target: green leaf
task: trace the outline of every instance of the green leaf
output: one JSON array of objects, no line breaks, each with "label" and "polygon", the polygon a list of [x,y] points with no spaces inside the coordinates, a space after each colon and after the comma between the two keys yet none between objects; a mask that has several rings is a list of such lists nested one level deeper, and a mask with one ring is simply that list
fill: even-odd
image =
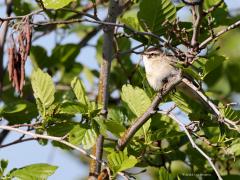
[{"label": "green leaf", "polygon": [[142,27],[145,31],[150,31],[156,34],[162,34],[164,33],[163,28],[163,23],[167,21],[172,22],[176,17],[176,9],[174,5],[172,4],[171,0],[142,0],[140,4],[140,10],[138,13],[138,19]]},{"label": "green leaf", "polygon": [[38,179],[45,180],[55,172],[57,168],[57,166],[53,166],[48,164],[35,164],[27,166],[15,170],[10,173],[11,176],[14,177],[21,179],[28,180],[34,180]]},{"label": "green leaf", "polygon": [[28,123],[34,118],[38,115],[38,112],[35,104],[29,102],[24,100],[18,100],[14,99],[12,100],[8,100],[4,102],[5,104],[1,110],[0,108],[0,116],[2,116],[6,119],[7,119],[10,124],[15,124]]},{"label": "green leaf", "polygon": [[240,110],[233,110],[231,107],[231,106],[224,107],[221,103],[220,107],[220,111],[223,116],[233,121],[236,121],[240,119]]},{"label": "green leaf", "polygon": [[174,180],[175,176],[171,174],[163,167],[162,166],[159,170],[159,176],[158,180]]},{"label": "green leaf", "polygon": [[0,163],[1,163],[0,173],[0,177],[1,179],[1,175],[2,177],[8,165],[8,160],[6,160],[2,159]]},{"label": "green leaf", "polygon": [[227,59],[223,56],[215,55],[216,56],[211,56],[206,62],[204,69],[203,76],[204,74],[204,77],[208,75],[211,72],[216,69],[223,64],[223,62]]},{"label": "green leaf", "polygon": [[147,95],[144,91],[145,90],[138,88],[140,87],[134,87],[129,84],[128,85],[124,85],[122,88],[121,96],[122,100],[126,103],[132,112],[137,116],[141,116],[147,109],[150,106],[151,102],[150,98]]},{"label": "green leaf", "polygon": [[110,132],[118,137],[120,137],[120,133],[125,131],[125,128],[123,124],[124,120],[124,119],[123,115],[121,111],[117,109],[110,109],[108,115],[108,119],[109,120],[105,121],[105,125],[106,125],[108,131],[110,131]]},{"label": "green leaf", "polygon": [[[123,16],[125,17],[121,18],[122,23],[123,23],[130,27],[132,30],[137,31],[143,31],[142,27],[141,27],[137,18],[132,16]],[[147,38],[144,37],[144,36],[137,34],[133,34],[133,31],[130,30],[126,28],[123,30],[128,34],[132,36],[132,38],[143,43],[147,43],[148,42]]]},{"label": "green leaf", "polygon": [[86,97],[86,92],[84,87],[82,83],[79,78],[75,77],[71,82],[71,86],[75,94],[75,95],[79,102],[86,106],[88,106],[89,102],[87,95]]},{"label": "green leaf", "polygon": [[74,115],[78,113],[86,113],[85,111],[85,107],[81,104],[77,102],[72,102],[68,101],[70,102],[65,102],[61,104],[57,113],[60,114],[67,114]]},{"label": "green leaf", "polygon": [[[147,95],[144,90],[139,88],[140,87],[134,87],[128,84],[129,85],[125,85],[122,87],[121,98],[123,101],[134,114],[138,117],[142,115],[147,109],[150,106],[151,102],[150,98]],[[148,120],[136,134],[136,136],[142,135],[144,134],[146,138],[146,133],[148,129],[150,124],[150,120]]]},{"label": "green leaf", "polygon": [[27,105],[19,102],[16,103],[14,102],[10,103],[9,103],[5,105],[1,111],[0,115],[1,114],[12,114],[20,112],[26,109]]},{"label": "green leaf", "polygon": [[133,156],[128,156],[126,151],[122,151],[118,152],[113,152],[107,156],[108,162],[111,169],[114,173],[115,173],[129,169],[133,167],[137,164],[137,159]]},{"label": "green leaf", "polygon": [[67,5],[71,2],[75,1],[76,0],[43,0],[43,3],[45,8],[54,9],[59,9]]},{"label": "green leaf", "polygon": [[39,46],[32,46],[31,49],[30,55],[31,61],[33,65],[34,69],[41,68],[41,69],[43,68],[50,67],[48,66],[52,63],[51,62],[47,54],[46,48],[45,50],[43,47]]},{"label": "green leaf", "polygon": [[83,148],[86,149],[90,149],[95,143],[97,138],[97,134],[95,130],[91,128],[84,127],[83,125],[76,125],[71,131],[69,134],[69,140],[72,144],[79,145],[83,145]]},{"label": "green leaf", "polygon": [[74,67],[76,58],[80,51],[79,48],[79,46],[75,44],[65,44],[63,45],[59,45],[54,48],[52,52],[51,61],[56,62],[55,64],[59,63],[63,64],[65,69],[68,70]]},{"label": "green leaf", "polygon": [[39,69],[38,69],[32,73],[31,82],[34,93],[34,95],[36,99],[38,98],[46,109],[48,107],[54,102],[54,98],[55,90],[54,84],[50,76],[46,73],[45,73]]}]

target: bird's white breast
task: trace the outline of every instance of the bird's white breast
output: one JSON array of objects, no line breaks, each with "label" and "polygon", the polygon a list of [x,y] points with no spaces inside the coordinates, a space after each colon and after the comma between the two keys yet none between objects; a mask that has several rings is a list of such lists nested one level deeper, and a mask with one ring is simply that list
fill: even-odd
[{"label": "bird's white breast", "polygon": [[164,80],[170,79],[168,78],[170,77],[177,72],[176,68],[172,66],[168,60],[162,60],[161,57],[156,57],[149,60],[147,57],[143,56],[143,60],[145,68],[146,74],[147,79],[150,85],[153,89],[157,91],[157,90],[161,89],[164,84]]}]

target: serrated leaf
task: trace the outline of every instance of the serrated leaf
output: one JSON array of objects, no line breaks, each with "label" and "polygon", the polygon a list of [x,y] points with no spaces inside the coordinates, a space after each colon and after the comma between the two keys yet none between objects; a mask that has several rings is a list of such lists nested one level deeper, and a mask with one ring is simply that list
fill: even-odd
[{"label": "serrated leaf", "polygon": [[86,149],[90,149],[95,143],[97,138],[97,134],[95,130],[90,128],[83,127],[83,126],[78,125],[74,127],[69,134],[69,140],[72,144],[79,145],[79,144],[83,145],[83,148]]},{"label": "serrated leaf", "polygon": [[59,9],[67,5],[71,2],[75,1],[76,0],[43,0],[43,3],[45,8],[54,9]]},{"label": "serrated leaf", "polygon": [[144,91],[144,90],[137,87],[134,87],[128,84],[129,85],[125,85],[122,87],[121,98],[128,106],[133,113],[137,116],[139,116],[143,114],[147,109],[150,106],[151,102],[150,98],[147,95]]},{"label": "serrated leaf", "polygon": [[10,173],[11,176],[14,177],[21,179],[28,180],[34,180],[38,179],[45,180],[55,172],[58,167],[57,166],[53,166],[48,164],[35,164],[27,166],[15,170]]},{"label": "serrated leaf", "polygon": [[[121,98],[127,105],[130,110],[138,117],[142,115],[147,109],[150,106],[151,102],[150,98],[147,95],[144,91],[145,90],[138,88],[140,87],[134,87],[128,84],[129,85],[125,85],[122,87]],[[142,127],[142,128],[134,135],[139,136],[144,134],[145,136],[150,124],[150,120],[146,122]]]},{"label": "serrated leaf", "polygon": [[129,169],[133,167],[137,164],[137,159],[133,156],[129,156],[129,158],[126,151],[121,151],[119,152],[113,152],[107,156],[108,162],[111,169],[114,173],[115,173],[126,170],[127,169]]},{"label": "serrated leaf", "polygon": [[166,21],[172,22],[176,17],[176,7],[172,4],[171,0],[142,0],[140,4],[140,10],[138,13],[138,18],[139,22],[144,30],[147,31],[151,30],[150,31],[156,34],[161,34],[164,32],[163,29],[163,23]]},{"label": "serrated leaf", "polygon": [[80,78],[75,77],[71,82],[71,86],[79,102],[86,106],[88,106],[89,102],[87,95],[86,97],[86,92],[84,87],[82,83],[79,79]]},{"label": "serrated leaf", "polygon": [[34,97],[39,99],[45,108],[49,107],[54,101],[54,99],[55,89],[54,84],[50,76],[46,73],[45,73],[39,69],[37,69],[32,73],[31,82],[34,93]]}]

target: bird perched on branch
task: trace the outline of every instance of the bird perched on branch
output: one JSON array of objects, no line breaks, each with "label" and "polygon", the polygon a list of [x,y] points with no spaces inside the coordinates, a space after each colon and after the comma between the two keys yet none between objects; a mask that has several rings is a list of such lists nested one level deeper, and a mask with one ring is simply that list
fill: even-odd
[{"label": "bird perched on branch", "polygon": [[176,87],[177,90],[179,90],[189,97],[204,105],[213,112],[217,112],[216,106],[212,103],[204,93],[199,89],[199,85],[195,86],[196,82],[193,82],[191,76],[189,79],[189,76],[184,74],[180,68],[176,67],[176,64],[178,60],[175,56],[169,55],[165,53],[160,49],[155,47],[147,49],[144,53],[143,51],[142,56],[145,68],[146,75],[149,85],[156,91],[163,90],[165,85],[170,84],[168,83],[173,83],[173,84],[180,79],[181,79],[181,81]]}]

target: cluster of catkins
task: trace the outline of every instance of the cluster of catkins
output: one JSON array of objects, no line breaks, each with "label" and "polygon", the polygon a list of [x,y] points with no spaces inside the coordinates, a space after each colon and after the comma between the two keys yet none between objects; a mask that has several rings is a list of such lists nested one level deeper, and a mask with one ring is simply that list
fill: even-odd
[{"label": "cluster of catkins", "polygon": [[15,87],[15,90],[22,95],[22,92],[23,86],[25,82],[25,63],[30,52],[32,33],[32,31],[30,23],[29,17],[25,17],[22,21],[20,30],[17,35],[18,36],[14,36],[12,33],[10,36],[10,41],[8,51],[8,66],[9,78],[11,82],[12,80],[12,86]]}]

